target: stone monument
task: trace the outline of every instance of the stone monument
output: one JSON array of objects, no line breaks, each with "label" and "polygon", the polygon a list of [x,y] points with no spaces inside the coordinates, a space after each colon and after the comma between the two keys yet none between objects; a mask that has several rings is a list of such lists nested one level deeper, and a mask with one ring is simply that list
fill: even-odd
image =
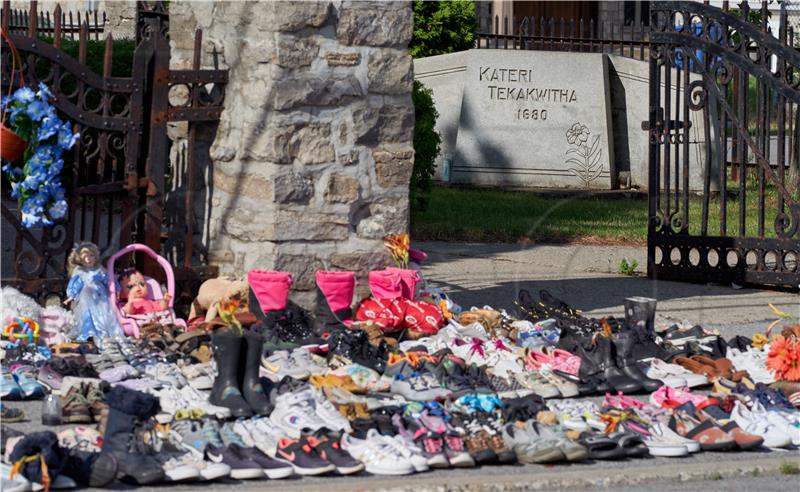
[{"label": "stone monument", "polygon": [[615,176],[607,60],[602,54],[569,53],[569,63],[565,63],[565,53],[537,51],[487,50],[468,51],[456,147],[451,173],[451,182],[512,186],[528,186],[562,188],[609,189],[616,183]]}]

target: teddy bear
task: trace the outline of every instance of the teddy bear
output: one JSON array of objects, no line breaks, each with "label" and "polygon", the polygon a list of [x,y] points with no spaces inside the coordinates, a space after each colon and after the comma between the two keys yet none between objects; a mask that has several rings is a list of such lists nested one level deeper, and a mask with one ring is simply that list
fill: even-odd
[{"label": "teddy bear", "polygon": [[206,322],[210,322],[218,316],[219,306],[220,302],[238,301],[239,305],[238,311],[247,311],[249,286],[245,281],[221,277],[207,280],[201,284],[197,296],[190,309],[190,320],[195,318],[204,314]]}]

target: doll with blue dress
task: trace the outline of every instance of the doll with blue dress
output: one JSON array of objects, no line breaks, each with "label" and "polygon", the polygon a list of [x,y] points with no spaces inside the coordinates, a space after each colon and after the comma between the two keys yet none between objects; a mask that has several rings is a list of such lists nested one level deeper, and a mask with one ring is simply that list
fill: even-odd
[{"label": "doll with blue dress", "polygon": [[82,342],[92,338],[99,344],[103,338],[115,338],[125,336],[109,301],[108,274],[100,263],[100,252],[97,246],[90,242],[83,242],[76,245],[69,255],[67,262],[68,274],[70,278],[67,288],[67,299],[65,303],[72,302],[72,310],[76,323],[72,338]]}]

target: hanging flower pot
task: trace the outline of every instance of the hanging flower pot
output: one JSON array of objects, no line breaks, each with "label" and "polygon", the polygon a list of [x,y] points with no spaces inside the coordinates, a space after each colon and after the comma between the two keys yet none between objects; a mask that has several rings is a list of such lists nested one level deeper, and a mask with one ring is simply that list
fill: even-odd
[{"label": "hanging flower pot", "polygon": [[3,124],[0,127],[0,157],[4,160],[11,162],[17,162],[23,155],[29,143],[23,139]]}]

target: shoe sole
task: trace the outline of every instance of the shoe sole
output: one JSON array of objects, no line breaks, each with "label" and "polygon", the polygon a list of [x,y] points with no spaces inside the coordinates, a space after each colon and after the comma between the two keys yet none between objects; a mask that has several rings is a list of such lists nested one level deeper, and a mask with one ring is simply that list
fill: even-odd
[{"label": "shoe sole", "polygon": [[270,469],[264,469],[264,474],[270,479],[281,479],[289,477],[294,474],[294,467],[290,466],[285,467]]},{"label": "shoe sole", "polygon": [[450,465],[447,459],[444,455],[437,455],[427,459],[427,463],[430,468],[449,468]]},{"label": "shoe sole", "polygon": [[70,415],[63,415],[61,419],[62,423],[93,423],[91,415],[87,413],[88,414]]},{"label": "shoe sole", "polygon": [[196,468],[188,467],[189,469],[178,472],[165,472],[166,480],[170,482],[180,482],[184,481],[193,480],[200,478],[200,473]]},{"label": "shoe sole", "polygon": [[452,458],[447,458],[451,466],[459,468],[470,468],[475,466],[476,464],[470,455],[466,453],[460,453]]},{"label": "shoe sole", "polygon": [[295,465],[292,465],[295,473],[302,476],[315,476],[334,471],[337,468],[332,464],[323,467],[311,468],[302,468]]},{"label": "shoe sole", "polygon": [[89,480],[89,485],[92,487],[103,487],[113,482],[116,478],[118,470],[118,463],[115,457],[109,453],[105,453],[100,455],[96,461],[92,464],[92,471]]},{"label": "shoe sole", "polygon": [[230,470],[222,471],[217,472],[213,473],[206,470],[200,470],[200,479],[206,481],[210,481],[215,480],[221,478],[230,476]]},{"label": "shoe sole", "polygon": [[567,450],[561,449],[561,451],[564,455],[568,461],[573,462],[584,461],[588,459],[589,455],[588,451],[585,449],[581,449],[568,449]]},{"label": "shoe sole", "polygon": [[541,463],[546,463],[564,460],[565,456],[558,448],[551,449],[531,454],[522,454],[518,455],[518,459],[523,462],[536,464]]},{"label": "shoe sole", "polygon": [[388,469],[378,468],[367,466],[366,469],[367,472],[374,475],[386,475],[393,476],[404,475],[408,475],[414,473],[413,466],[410,470],[406,469],[399,470],[395,469]]},{"label": "shoe sole", "polygon": [[251,469],[232,469],[230,473],[230,477],[234,479],[240,480],[255,479],[264,478],[265,474],[263,469],[257,468],[253,468]]},{"label": "shoe sole", "polygon": [[725,451],[733,449],[737,447],[735,441],[729,441],[731,442],[714,443],[712,444],[700,443],[701,449],[704,451]]},{"label": "shoe sole", "polygon": [[[495,452],[491,450],[484,450],[471,455],[474,461],[479,464],[493,462],[497,460],[497,456]],[[429,463],[430,466],[430,460]]]},{"label": "shoe sole", "polygon": [[363,463],[357,464],[359,465],[348,467],[336,467],[336,472],[341,475],[348,475],[360,472],[360,471],[364,470],[365,467]]},{"label": "shoe sole", "polygon": [[651,456],[658,457],[679,457],[688,455],[689,453],[688,449],[684,446],[664,447],[648,447],[649,452]]}]

